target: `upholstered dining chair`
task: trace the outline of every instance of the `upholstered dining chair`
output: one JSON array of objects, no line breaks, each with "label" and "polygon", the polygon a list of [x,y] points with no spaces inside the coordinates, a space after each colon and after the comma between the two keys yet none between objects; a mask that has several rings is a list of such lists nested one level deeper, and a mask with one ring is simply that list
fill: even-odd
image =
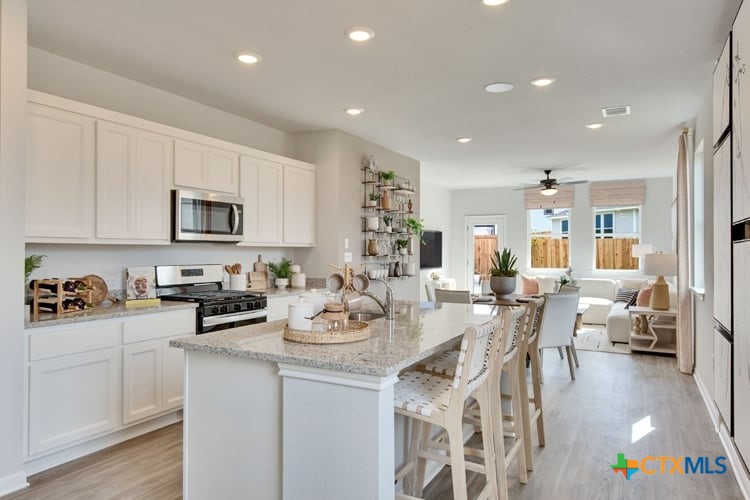
[{"label": "upholstered dining chair", "polygon": [[471,304],[472,302],[470,290],[445,290],[436,288],[434,290],[436,302],[449,303]]},{"label": "upholstered dining chair", "polygon": [[433,282],[429,282],[425,283],[425,288],[427,300],[430,302],[435,302],[436,300],[435,295],[435,291],[437,287],[435,283]]},{"label": "upholstered dining chair", "polygon": [[573,331],[575,326],[579,297],[579,293],[545,293],[545,300],[544,311],[541,321],[539,333],[538,347],[540,351],[541,363],[540,370],[543,370],[543,362],[542,349],[549,348],[566,348],[571,379],[575,381],[575,372],[574,359],[571,348]]}]

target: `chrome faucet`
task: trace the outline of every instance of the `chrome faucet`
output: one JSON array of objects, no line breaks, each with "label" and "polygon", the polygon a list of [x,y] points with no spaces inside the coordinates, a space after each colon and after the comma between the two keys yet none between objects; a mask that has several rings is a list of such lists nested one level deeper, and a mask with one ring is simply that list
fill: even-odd
[{"label": "chrome faucet", "polygon": [[389,284],[383,279],[376,278],[370,281],[377,281],[381,282],[385,285],[386,289],[385,301],[381,300],[378,296],[373,293],[368,291],[360,292],[361,294],[371,298],[373,300],[378,304],[386,315],[386,319],[391,320],[395,319],[395,307],[393,295],[393,291]]}]

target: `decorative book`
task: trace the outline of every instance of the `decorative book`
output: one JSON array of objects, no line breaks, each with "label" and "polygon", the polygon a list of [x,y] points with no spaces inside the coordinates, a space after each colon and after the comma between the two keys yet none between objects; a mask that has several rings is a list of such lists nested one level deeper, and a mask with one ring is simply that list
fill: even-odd
[{"label": "decorative book", "polygon": [[126,268],[126,297],[127,301],[135,300],[156,299],[158,300],[156,295],[155,268],[152,266],[144,266],[142,267],[130,267]]}]

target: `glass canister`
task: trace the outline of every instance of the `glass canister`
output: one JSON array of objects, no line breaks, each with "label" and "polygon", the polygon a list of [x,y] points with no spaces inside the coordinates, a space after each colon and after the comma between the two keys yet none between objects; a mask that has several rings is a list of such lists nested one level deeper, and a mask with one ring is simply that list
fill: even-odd
[{"label": "glass canister", "polygon": [[346,321],[347,317],[344,308],[344,304],[329,302],[325,304],[325,309],[322,314],[322,318],[330,322],[330,331],[336,332],[339,331],[343,331],[346,327]]}]

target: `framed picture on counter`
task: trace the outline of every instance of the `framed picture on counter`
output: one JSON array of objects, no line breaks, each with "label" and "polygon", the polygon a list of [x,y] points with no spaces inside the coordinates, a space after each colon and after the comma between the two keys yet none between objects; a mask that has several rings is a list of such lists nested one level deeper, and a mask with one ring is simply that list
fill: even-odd
[{"label": "framed picture on counter", "polygon": [[156,298],[155,268],[151,266],[143,266],[139,267],[126,267],[126,299],[130,300],[151,299]]}]

